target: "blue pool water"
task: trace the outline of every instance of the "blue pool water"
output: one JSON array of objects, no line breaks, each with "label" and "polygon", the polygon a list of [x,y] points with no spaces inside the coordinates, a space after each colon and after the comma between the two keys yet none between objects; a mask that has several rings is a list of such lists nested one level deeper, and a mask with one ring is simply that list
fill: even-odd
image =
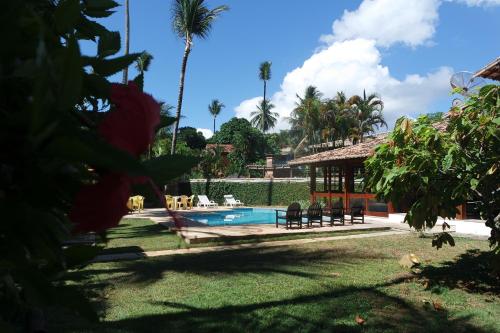
[{"label": "blue pool water", "polygon": [[235,208],[230,210],[205,212],[185,214],[184,216],[189,219],[212,226],[225,225],[257,224],[266,224],[275,223],[275,209],[267,208]]}]

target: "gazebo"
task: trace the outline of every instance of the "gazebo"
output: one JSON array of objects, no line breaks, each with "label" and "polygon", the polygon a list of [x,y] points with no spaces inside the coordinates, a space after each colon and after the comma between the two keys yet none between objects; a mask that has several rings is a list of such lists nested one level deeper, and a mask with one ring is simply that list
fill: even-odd
[{"label": "gazebo", "polygon": [[290,166],[308,165],[310,177],[310,198],[311,202],[322,201],[330,208],[335,201],[341,200],[345,207],[349,207],[356,203],[360,203],[365,207],[365,211],[367,215],[387,217],[389,213],[395,212],[391,203],[380,202],[376,200],[375,195],[371,193],[364,192],[364,164],[365,159],[372,155],[376,146],[386,140],[387,134],[383,133],[371,138],[366,138],[364,142],[314,154],[297,158],[289,162]]}]

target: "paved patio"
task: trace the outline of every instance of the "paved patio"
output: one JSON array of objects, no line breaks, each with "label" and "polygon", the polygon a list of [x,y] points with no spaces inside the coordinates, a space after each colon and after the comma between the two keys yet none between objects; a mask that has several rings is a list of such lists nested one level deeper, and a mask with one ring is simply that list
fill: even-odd
[{"label": "paved patio", "polygon": [[[172,212],[175,216],[176,222],[173,216],[167,213],[165,209],[148,209],[142,212],[129,215],[126,217],[139,218],[148,218],[159,224],[177,232],[188,244],[203,243],[219,239],[260,237],[262,238],[287,235],[300,234],[317,234],[331,232],[366,231],[368,232],[393,230],[406,231],[410,231],[409,225],[398,222],[393,222],[388,219],[365,216],[365,224],[349,224],[347,215],[345,225],[337,224],[333,226],[329,226],[329,222],[324,223],[323,227],[316,225],[310,228],[300,228],[287,229],[282,224],[277,229],[274,224],[256,224],[224,226],[211,226],[191,220],[188,217],[190,213],[197,212],[204,212],[228,210],[227,208],[210,209],[202,208],[195,208],[187,211]],[[437,226],[431,230],[427,230],[428,233],[441,232],[442,228]]]}]

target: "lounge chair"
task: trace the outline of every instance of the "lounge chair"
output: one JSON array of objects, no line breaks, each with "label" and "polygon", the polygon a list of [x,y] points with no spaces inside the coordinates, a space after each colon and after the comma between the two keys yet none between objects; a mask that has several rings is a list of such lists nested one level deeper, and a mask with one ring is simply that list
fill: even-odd
[{"label": "lounge chair", "polygon": [[336,221],[340,222],[343,226],[345,224],[345,220],[343,204],[342,201],[336,201],[329,210],[329,214],[328,215],[330,218],[330,225],[333,226]]},{"label": "lounge chair", "polygon": [[206,208],[210,207],[214,207],[212,208],[218,207],[218,204],[215,202],[211,200],[210,201],[206,195],[198,195],[198,200],[197,207],[204,207]]},{"label": "lounge chair", "polygon": [[309,206],[309,207],[307,211],[307,221],[308,227],[312,226],[312,223],[319,223],[322,228],[323,217],[323,213],[322,208],[319,202],[316,202]]},{"label": "lounge chair", "polygon": [[351,220],[351,224],[353,224],[355,222],[359,222],[364,223],[364,208],[363,206],[359,204],[356,204],[351,207],[350,212]]},{"label": "lounge chair", "polygon": [[224,195],[224,205],[227,206],[233,207],[238,206],[243,206],[244,204],[239,200],[235,199],[233,195]]},{"label": "lounge chair", "polygon": [[[300,205],[300,204],[295,202],[289,205],[286,211],[284,210],[276,210],[276,228],[278,228],[279,222],[283,220],[285,221],[285,224],[287,229],[292,226],[292,224],[296,223],[301,229],[302,227],[302,211]],[[281,213],[285,213],[284,215]]]}]

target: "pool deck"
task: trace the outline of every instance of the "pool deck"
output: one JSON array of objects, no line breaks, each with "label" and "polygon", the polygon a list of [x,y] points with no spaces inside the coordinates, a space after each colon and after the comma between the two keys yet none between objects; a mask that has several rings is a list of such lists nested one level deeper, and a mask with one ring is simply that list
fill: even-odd
[{"label": "pool deck", "polygon": [[[184,217],[191,213],[229,210],[230,208],[207,209],[205,208],[195,208],[187,211],[180,211],[181,214],[176,214],[175,210],[172,214],[167,213],[165,209],[147,209],[140,213],[131,214],[126,216],[128,218],[148,218],[161,225],[177,232],[189,244],[202,243],[216,240],[233,239],[243,239],[251,237],[260,237],[264,238],[269,237],[299,234],[315,234],[333,232],[339,232],[364,231],[369,232],[389,230],[410,231],[409,226],[405,224],[392,222],[387,219],[368,216],[365,216],[365,223],[350,224],[347,214],[345,225],[337,224],[331,227],[328,221],[324,222],[323,228],[316,224],[312,227],[287,229],[281,224],[277,229],[274,224],[254,224],[226,226],[208,226],[205,224],[194,221]],[[431,233],[443,231],[439,225],[431,230],[426,230]]]}]

